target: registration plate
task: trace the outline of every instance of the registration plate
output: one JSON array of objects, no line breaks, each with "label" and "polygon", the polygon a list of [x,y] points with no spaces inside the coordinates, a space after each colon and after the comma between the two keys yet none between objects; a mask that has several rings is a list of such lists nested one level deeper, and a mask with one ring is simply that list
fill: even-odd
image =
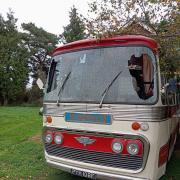
[{"label": "registration plate", "polygon": [[71,174],[78,176],[87,178],[95,180],[96,178],[96,174],[88,172],[81,171],[79,170],[71,169]]},{"label": "registration plate", "polygon": [[73,112],[66,112],[65,115],[65,121],[68,122],[73,122],[84,123],[99,124],[103,124],[110,125],[111,123],[111,115],[109,114],[92,113],[87,113]]}]

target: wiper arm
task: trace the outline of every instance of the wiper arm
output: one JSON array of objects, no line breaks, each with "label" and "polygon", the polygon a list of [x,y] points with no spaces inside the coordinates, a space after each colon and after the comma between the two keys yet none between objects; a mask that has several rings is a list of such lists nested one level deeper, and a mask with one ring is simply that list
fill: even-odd
[{"label": "wiper arm", "polygon": [[60,88],[58,94],[57,106],[59,106],[60,96],[60,94],[64,88],[65,85],[70,76],[71,72],[72,71],[70,71],[64,80],[61,87]]},{"label": "wiper arm", "polygon": [[99,106],[99,108],[102,108],[103,101],[107,93],[112,85],[122,72],[121,70],[113,79],[111,82],[103,92],[101,96],[102,96]]}]

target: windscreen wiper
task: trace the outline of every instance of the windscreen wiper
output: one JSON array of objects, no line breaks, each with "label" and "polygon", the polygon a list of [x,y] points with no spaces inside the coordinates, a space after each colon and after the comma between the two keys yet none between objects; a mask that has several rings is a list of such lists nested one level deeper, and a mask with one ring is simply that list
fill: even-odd
[{"label": "windscreen wiper", "polygon": [[60,96],[60,94],[63,90],[66,83],[70,76],[71,72],[72,71],[70,71],[64,80],[61,87],[60,88],[58,94],[57,106],[59,106]]},{"label": "windscreen wiper", "polygon": [[121,70],[113,79],[111,82],[103,92],[101,96],[102,96],[99,106],[99,108],[102,108],[103,101],[107,93],[112,85],[122,72]]}]

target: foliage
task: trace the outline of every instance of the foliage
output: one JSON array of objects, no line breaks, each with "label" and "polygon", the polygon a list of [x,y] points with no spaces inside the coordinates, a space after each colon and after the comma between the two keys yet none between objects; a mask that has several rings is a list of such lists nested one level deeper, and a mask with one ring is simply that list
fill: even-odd
[{"label": "foliage", "polygon": [[161,49],[160,52],[160,60],[161,66],[163,70],[167,70],[167,66],[169,66],[169,62],[177,67],[179,58],[180,58],[179,52],[180,32],[179,33],[180,25],[180,15],[179,13],[180,9],[180,5],[177,0],[103,0],[99,1],[94,1],[90,3],[89,16],[86,20],[86,26],[90,36],[96,37],[100,38],[114,35],[127,34],[132,34],[132,29],[128,25],[133,21],[138,22],[142,22],[152,29],[155,33],[151,36],[157,40]]},{"label": "foliage", "polygon": [[60,35],[61,39],[62,42],[64,43],[68,43],[78,40],[84,39],[85,37],[85,27],[82,17],[78,14],[77,10],[74,6],[70,9],[72,10],[69,12],[70,23],[65,27],[64,28],[64,32]]},{"label": "foliage", "polygon": [[[158,33],[155,38],[159,42],[160,46],[160,60],[162,70],[166,72],[179,71],[180,71],[180,14],[176,13],[172,13],[171,19],[161,21],[157,26]],[[180,5],[178,8],[180,12]]]},{"label": "foliage", "polygon": [[[16,25],[17,19],[13,17],[13,12],[10,11],[7,15],[7,21],[0,15],[0,104],[5,105],[11,103],[23,101],[26,96],[26,86],[28,82],[30,74],[34,79],[34,83],[38,77],[42,77],[40,78],[45,82],[47,72],[48,64],[50,58],[49,54],[58,42],[58,38],[56,35],[49,33],[43,29],[35,26],[35,24],[31,23],[25,24],[24,22],[22,25],[24,32],[19,32]],[[32,100],[34,98],[28,97]],[[34,89],[31,91],[34,92]]]},{"label": "foliage", "polygon": [[177,9],[176,8],[177,4],[178,3],[174,2],[178,0],[169,0],[165,1],[161,0],[102,0],[100,1],[94,1],[90,4],[89,17],[87,20],[87,27],[90,34],[90,35],[97,36],[113,34],[118,33],[118,34],[122,32],[127,25],[127,24],[133,20],[138,20],[142,22],[144,22],[152,28],[157,32],[156,26],[156,22],[157,24],[163,20],[172,18],[172,14],[178,13]]},{"label": "foliage", "polygon": [[0,104],[6,105],[10,101],[16,100],[25,89],[27,83],[28,77],[28,73],[27,62],[26,60],[29,54],[26,47],[25,47],[23,41],[22,43],[21,35],[22,35],[17,29],[16,25],[17,19],[15,19],[12,12],[10,11],[7,15],[7,20],[5,20],[0,14]]},{"label": "foliage", "polygon": [[23,30],[25,31],[23,34],[23,39],[31,55],[29,59],[29,66],[31,74],[34,79],[34,83],[36,81],[39,76],[44,83],[45,83],[47,72],[51,57],[50,56],[51,51],[55,48],[58,42],[58,37],[55,35],[46,31],[42,28],[38,28],[35,24],[31,23],[26,23],[28,24],[23,23],[22,26]]},{"label": "foliage", "polygon": [[26,102],[25,100],[23,101],[29,104],[43,105],[42,104],[43,91],[39,89],[37,85],[32,85],[32,86],[31,88],[26,90],[26,94],[25,98],[26,96]]}]

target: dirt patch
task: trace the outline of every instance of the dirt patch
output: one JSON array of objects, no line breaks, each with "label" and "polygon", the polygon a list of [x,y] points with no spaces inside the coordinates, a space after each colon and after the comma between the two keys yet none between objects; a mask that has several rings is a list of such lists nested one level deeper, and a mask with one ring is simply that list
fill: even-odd
[{"label": "dirt patch", "polygon": [[42,138],[40,134],[36,135],[35,135],[29,138],[28,140],[30,141],[34,141],[40,143],[42,142]]}]

